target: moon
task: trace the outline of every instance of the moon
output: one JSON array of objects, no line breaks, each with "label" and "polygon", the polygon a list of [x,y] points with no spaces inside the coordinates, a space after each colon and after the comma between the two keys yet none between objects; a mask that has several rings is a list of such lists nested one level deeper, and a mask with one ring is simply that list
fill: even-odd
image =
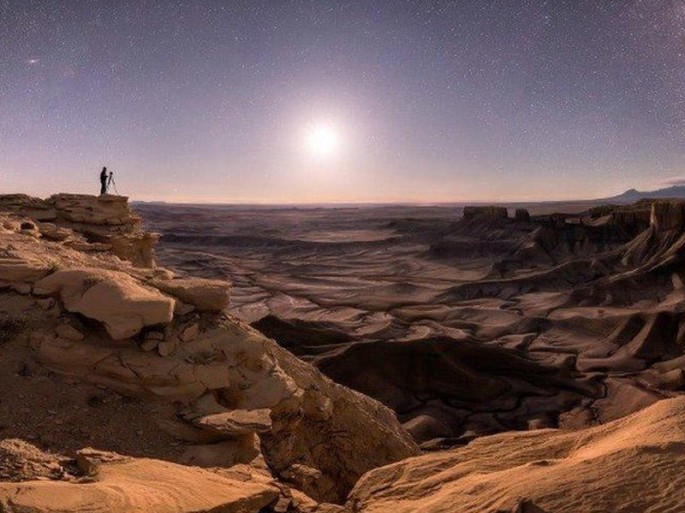
[{"label": "moon", "polygon": [[305,135],[305,148],[310,155],[321,158],[329,157],[338,152],[341,142],[339,131],[331,123],[318,122],[308,126]]}]

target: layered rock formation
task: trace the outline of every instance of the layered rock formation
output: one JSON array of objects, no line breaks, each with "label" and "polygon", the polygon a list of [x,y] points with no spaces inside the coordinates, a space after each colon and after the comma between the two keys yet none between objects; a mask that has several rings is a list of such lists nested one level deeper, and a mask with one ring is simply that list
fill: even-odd
[{"label": "layered rock formation", "polygon": [[[336,384],[224,310],[228,303],[230,284],[224,281],[175,277],[170,271],[127,260],[131,252],[118,253],[112,238],[123,236],[133,248],[139,240],[155,240],[142,233],[128,231],[139,224],[122,198],[57,195],[44,202],[15,196],[0,198],[0,205],[12,212],[0,215],[0,348],[3,364],[3,390],[13,390],[14,402],[0,401],[0,413],[14,419],[7,435],[36,437],[58,452],[88,445],[97,430],[64,432],[62,423],[41,422],[31,413],[40,381],[48,380],[56,397],[75,383],[97,395],[98,387],[153,407],[149,413],[127,406],[128,422],[142,426],[141,434],[154,430],[174,441],[173,449],[156,448],[158,441],[151,441],[150,455],[199,466],[228,468],[242,463],[263,470],[320,502],[340,502],[362,474],[372,468],[419,453],[416,444],[400,426],[392,412],[378,402]],[[168,463],[134,460],[129,463],[104,466],[95,485],[31,483],[0,493],[9,511],[42,510],[49,494],[60,494],[64,501],[54,511],[81,508],[95,501],[103,501],[99,511],[121,511],[122,504],[159,511],[254,511],[281,499],[271,486],[239,490],[224,478],[197,470],[185,470]],[[197,494],[186,497],[178,504],[167,498],[147,502],[146,496],[125,497],[108,491],[127,481],[132,489],[151,488],[162,494],[174,487],[189,487],[192,480],[200,484]],[[116,444],[134,443],[121,425],[120,441],[98,438],[101,450],[117,449]],[[50,219],[67,236],[60,240],[45,235],[41,219]],[[48,404],[47,409],[59,416],[65,405]],[[97,231],[107,242],[87,241]],[[241,504],[233,510],[223,502]]]},{"label": "layered rock formation", "polygon": [[106,194],[97,196],[60,193],[43,200],[19,194],[9,195],[0,195],[0,212],[12,212],[21,214],[33,220],[36,234],[48,240],[61,241],[78,250],[90,252],[107,251],[140,267],[152,267],[154,263],[154,247],[158,240],[158,235],[142,230],[140,218],[130,210],[127,197]]},{"label": "layered rock formation", "polygon": [[[206,278],[191,278],[129,258],[111,243],[87,234],[94,225],[106,235],[129,223],[120,199],[62,196],[45,201],[20,196],[0,197],[7,212],[0,215],[0,435],[0,510],[16,513],[28,511],[258,511],[266,513],[338,513],[394,511],[536,512],[545,511],[681,511],[683,503],[679,474],[685,405],[679,396],[685,388],[683,242],[683,204],[669,201],[595,209],[584,214],[506,217],[487,209],[467,219],[436,222],[429,218],[378,221],[386,240],[363,230],[359,247],[322,229],[322,212],[313,213],[321,244],[301,234],[303,245],[281,233],[280,242],[268,245],[265,236],[224,235],[220,218],[208,228],[208,241],[240,242],[248,270],[234,290],[221,278],[236,268],[239,257],[211,260],[206,247],[188,253]],[[335,383],[227,311],[237,295],[243,315],[260,296],[255,283],[278,291],[265,305],[292,314],[287,318],[261,314],[254,325],[334,379]],[[265,243],[282,276],[260,274]],[[299,213],[286,213],[287,224],[299,226]],[[384,405],[336,383],[346,384],[381,401]],[[528,431],[487,436],[512,429]],[[420,456],[416,441],[430,454]],[[304,267],[314,259],[311,277]],[[354,275],[354,265],[367,266]]]},{"label": "layered rock formation", "polygon": [[10,440],[0,443],[0,468],[6,463],[13,462],[4,476],[15,482],[0,484],[0,507],[6,512],[46,512],[55,513],[147,511],[161,513],[212,511],[243,513],[266,510],[285,497],[277,482],[265,472],[259,472],[247,466],[236,466],[229,470],[207,470],[157,460],[131,458],[117,454],[89,449],[79,450],[74,460],[43,452],[23,442]]},{"label": "layered rock formation", "polygon": [[437,513],[509,513],[648,512],[680,512],[685,504],[685,476],[681,470],[685,460],[685,397],[661,402],[629,417],[602,426],[580,431],[543,430],[524,433],[509,433],[478,439],[465,448],[410,459],[372,471],[362,478],[350,495],[348,506],[353,513],[412,513],[418,511]]},{"label": "layered rock formation", "polygon": [[[673,228],[650,226],[653,206],[656,218],[668,218],[669,202],[648,201],[626,206],[606,206],[568,214],[553,211],[560,205],[530,206],[531,219],[495,215],[460,219],[453,207],[263,210],[210,207],[145,206],[155,228],[164,233],[161,252],[166,261],[182,269],[209,277],[230,276],[235,282],[231,310],[337,381],[377,398],[396,411],[405,426],[426,450],[444,447],[492,432],[548,426],[580,427],[613,420],[645,407],[662,398],[681,393],[683,282],[676,206]],[[209,235],[197,229],[207,224]]]}]

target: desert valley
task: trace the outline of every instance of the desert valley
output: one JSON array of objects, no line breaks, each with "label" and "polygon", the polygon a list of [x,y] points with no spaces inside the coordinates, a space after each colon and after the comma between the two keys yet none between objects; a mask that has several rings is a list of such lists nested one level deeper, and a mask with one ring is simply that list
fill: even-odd
[{"label": "desert valley", "polygon": [[3,511],[310,512],[643,512],[678,512],[685,507],[681,466],[685,460],[685,354],[683,347],[685,201],[646,200],[631,204],[597,206],[571,214],[491,207],[256,208],[137,204],[133,213],[124,197],[59,194],[43,200],[21,195],[1,195],[0,308],[2,379],[0,466],[0,502]]},{"label": "desert valley", "polygon": [[0,513],[685,513],[685,112],[685,0],[232,0],[0,0]]}]

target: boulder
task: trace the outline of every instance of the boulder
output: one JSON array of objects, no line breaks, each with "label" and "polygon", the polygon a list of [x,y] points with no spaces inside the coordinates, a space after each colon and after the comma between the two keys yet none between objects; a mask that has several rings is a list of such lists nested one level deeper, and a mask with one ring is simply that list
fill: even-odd
[{"label": "boulder", "polygon": [[185,303],[192,305],[201,311],[221,311],[229,305],[231,283],[220,280],[196,278],[182,278],[184,279],[161,280],[157,279],[152,281],[151,284],[160,290],[179,299]]},{"label": "boulder", "polygon": [[143,286],[134,278],[126,273],[93,268],[79,268],[69,270],[59,271],[39,281],[34,288],[34,293],[38,295],[48,295],[59,294],[67,311],[79,313],[103,323],[111,337],[115,340],[125,339],[138,333],[146,326],[170,323],[173,316],[173,301],[156,290]]},{"label": "boulder", "polygon": [[46,239],[52,241],[57,241],[59,242],[67,240],[69,237],[73,236],[74,232],[70,229],[64,228],[58,226],[53,223],[49,223],[40,223],[39,228],[41,235]]},{"label": "boulder", "polygon": [[269,409],[258,409],[256,410],[236,410],[205,416],[195,420],[195,425],[201,428],[221,435],[232,436],[268,432],[272,426]]}]

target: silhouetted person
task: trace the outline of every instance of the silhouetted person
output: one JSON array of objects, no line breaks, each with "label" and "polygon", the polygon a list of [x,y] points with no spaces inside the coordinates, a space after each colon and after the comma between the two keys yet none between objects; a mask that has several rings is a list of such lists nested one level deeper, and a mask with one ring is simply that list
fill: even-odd
[{"label": "silhouetted person", "polygon": [[108,175],[107,168],[105,167],[104,166],[100,174],[101,189],[100,192],[101,195],[107,193],[108,180],[109,176]]}]

